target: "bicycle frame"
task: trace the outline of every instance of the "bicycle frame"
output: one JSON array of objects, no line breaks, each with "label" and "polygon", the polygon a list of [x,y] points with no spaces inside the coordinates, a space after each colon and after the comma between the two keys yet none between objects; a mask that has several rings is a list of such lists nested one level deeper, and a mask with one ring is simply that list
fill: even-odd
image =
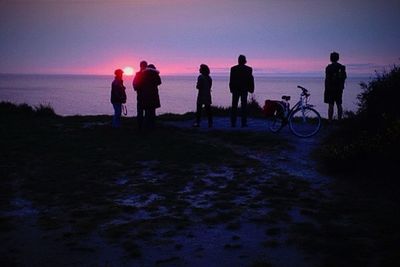
[{"label": "bicycle frame", "polygon": [[299,107],[303,107],[303,101],[302,96],[300,99],[293,107],[289,108],[290,105],[288,101],[283,102],[285,103],[278,102],[278,104],[282,106],[284,123],[287,124],[288,120],[287,120],[289,117],[291,113]]},{"label": "bicycle frame", "polygon": [[[300,86],[297,86],[303,90],[304,91],[300,94],[300,98],[299,100],[292,108],[288,109],[288,105],[285,105],[284,109],[285,111],[285,118],[287,119],[290,115],[292,113],[299,108],[303,109],[306,107],[313,107],[313,105],[309,104],[308,103],[308,99],[310,95],[305,88],[304,88]],[[287,104],[289,104],[288,102]]]},{"label": "bicycle frame", "polygon": [[[303,88],[305,87],[297,86],[302,90],[299,101],[291,108],[289,102],[291,96],[282,96],[283,101],[278,102],[281,108],[276,110],[270,126],[271,131],[276,132],[280,131],[285,125],[290,125],[291,132],[299,137],[308,137],[312,136],[318,132],[320,128],[321,124],[321,118],[319,113],[313,107],[313,105],[308,104],[308,100],[310,96],[307,89]],[[310,118],[316,118],[316,123],[310,123]],[[294,118],[300,118],[300,122],[294,122]]]}]

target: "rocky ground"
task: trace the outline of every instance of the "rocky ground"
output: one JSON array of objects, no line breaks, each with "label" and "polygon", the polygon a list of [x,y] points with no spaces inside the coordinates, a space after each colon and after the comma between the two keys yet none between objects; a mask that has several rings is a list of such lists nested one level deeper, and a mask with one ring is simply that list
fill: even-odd
[{"label": "rocky ground", "polygon": [[[316,160],[311,154],[331,128],[325,127],[314,137],[305,139],[296,137],[286,128],[277,134],[269,134],[265,120],[251,119],[247,128],[230,128],[228,118],[215,118],[213,129],[208,129],[204,122],[201,128],[192,129],[190,120],[164,121],[157,133],[137,133],[129,126],[116,134],[101,120],[94,123],[87,119],[53,124],[51,131],[59,131],[68,145],[51,151],[51,159],[27,157],[30,162],[25,171],[5,165],[7,177],[3,185],[9,187],[2,199],[0,222],[1,254],[0,262],[2,266],[340,266],[373,266],[379,257],[374,250],[374,240],[368,231],[369,224],[362,221],[364,213],[354,213],[365,209],[360,202],[351,202],[347,194],[333,187],[332,178],[320,172]],[[140,144],[133,142],[124,145],[123,160],[109,155],[116,149],[95,145],[85,145],[92,140],[112,140],[119,138],[141,138]],[[71,168],[60,169],[70,149],[74,142],[80,142],[83,134],[86,143],[77,149],[83,156],[78,159],[67,158]],[[51,161],[50,167],[44,168],[42,163]],[[60,149],[67,152],[58,156]]]}]

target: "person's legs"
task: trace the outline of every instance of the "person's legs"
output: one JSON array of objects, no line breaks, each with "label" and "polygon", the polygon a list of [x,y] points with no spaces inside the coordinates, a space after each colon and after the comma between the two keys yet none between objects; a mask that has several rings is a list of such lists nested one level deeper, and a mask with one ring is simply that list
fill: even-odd
[{"label": "person's legs", "polygon": [[143,126],[143,122],[144,110],[138,103],[137,105],[137,121],[138,127],[140,130]]},{"label": "person's legs", "polygon": [[146,109],[146,115],[148,124],[148,128],[153,129],[155,126],[155,109],[153,108],[149,109]]},{"label": "person's legs", "polygon": [[144,109],[144,127],[147,128],[149,127],[150,121],[150,113],[149,109],[145,108],[147,109]]},{"label": "person's legs", "polygon": [[343,90],[339,90],[338,93],[336,102],[338,115],[338,120],[341,120],[342,118],[343,111],[342,104],[342,100]]},{"label": "person's legs", "polygon": [[114,115],[112,121],[112,127],[115,128],[119,128],[121,125],[121,118],[122,108],[122,104],[113,104],[114,111]]},{"label": "person's legs", "polygon": [[239,99],[239,93],[235,92],[233,92],[232,95],[232,99],[231,116],[231,126],[234,127],[236,126],[237,112],[238,105]]},{"label": "person's legs", "polygon": [[205,105],[205,108],[208,120],[208,126],[210,129],[213,125],[213,122],[211,109],[211,105],[210,104],[206,104],[208,105]]},{"label": "person's legs", "polygon": [[194,125],[192,126],[198,127],[200,123],[201,119],[201,114],[202,104],[198,102],[197,101],[196,110],[196,121]]},{"label": "person's legs", "polygon": [[342,115],[343,111],[342,105],[341,103],[337,103],[338,120],[341,120],[342,119]]},{"label": "person's legs", "polygon": [[242,127],[247,127],[247,101],[248,93],[246,92],[242,92],[240,96],[241,98],[241,123]]},{"label": "person's legs", "polygon": [[152,120],[153,128],[155,127],[156,119],[156,110],[154,107],[152,110],[152,114],[151,112],[152,116]]},{"label": "person's legs", "polygon": [[334,106],[334,104],[333,103],[329,103],[328,110],[328,121],[331,122],[333,118]]}]

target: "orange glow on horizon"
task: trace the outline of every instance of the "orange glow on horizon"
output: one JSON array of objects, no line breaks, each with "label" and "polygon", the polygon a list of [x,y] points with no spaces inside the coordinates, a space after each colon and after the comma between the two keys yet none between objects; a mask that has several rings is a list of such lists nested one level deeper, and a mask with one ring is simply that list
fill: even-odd
[{"label": "orange glow on horizon", "polygon": [[[315,58],[311,59],[305,58],[255,58],[247,56],[248,65],[252,67],[255,74],[274,74],[297,73],[304,73],[313,72],[323,73],[326,66],[329,62],[329,58]],[[161,75],[198,75],[198,71],[200,64],[206,64],[210,67],[211,75],[229,75],[230,68],[237,63],[237,57],[230,58],[211,58],[205,59],[189,58],[181,62],[174,62],[159,60],[146,60],[150,63],[155,64]],[[111,75],[118,66],[122,66],[124,74],[127,78],[132,78],[139,67],[139,59],[122,60],[117,59],[115,60],[107,60],[105,64],[100,64],[95,67],[60,69],[56,71],[52,67],[51,73],[85,74],[106,75]],[[343,64],[347,63],[344,59]]]}]

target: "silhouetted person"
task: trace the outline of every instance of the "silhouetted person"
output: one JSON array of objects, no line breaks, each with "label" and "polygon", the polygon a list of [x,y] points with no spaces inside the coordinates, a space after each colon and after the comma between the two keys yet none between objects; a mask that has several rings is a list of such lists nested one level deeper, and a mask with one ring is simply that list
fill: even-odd
[{"label": "silhouetted person", "polygon": [[159,75],[159,72],[153,64],[149,64],[143,72],[142,77],[142,81],[140,87],[142,87],[141,96],[141,106],[145,111],[145,121],[149,128],[153,128],[155,124],[155,110],[160,107],[160,100],[159,96],[158,87],[161,83],[161,79]]},{"label": "silhouetted person", "polygon": [[330,123],[333,119],[334,107],[335,102],[337,106],[338,120],[341,120],[343,111],[342,106],[342,98],[344,86],[344,83],[347,77],[345,66],[339,63],[338,62],[339,58],[339,54],[336,52],[332,52],[330,55],[330,60],[332,63],[327,66],[325,71],[326,75],[325,77],[325,81],[324,102],[329,104],[328,109],[328,119]]},{"label": "silhouetted person", "polygon": [[112,83],[111,94],[111,102],[113,106],[114,110],[114,115],[112,121],[112,127],[114,128],[118,128],[121,126],[121,122],[122,104],[127,102],[126,101],[127,97],[126,96],[125,87],[123,84],[122,75],[123,77],[123,72],[120,68],[114,71],[115,77]]},{"label": "silhouetted person", "polygon": [[142,83],[143,77],[142,79],[143,74],[146,69],[148,65],[146,61],[141,61],[140,64],[140,69],[136,74],[133,80],[133,87],[137,94],[137,118],[138,128],[141,129],[143,125],[143,119],[145,110],[143,107],[143,98],[142,94],[143,88]]},{"label": "silhouetted person", "polygon": [[230,78],[229,87],[232,94],[232,100],[231,123],[231,127],[236,127],[237,112],[239,97],[241,101],[241,127],[247,127],[247,102],[248,92],[253,93],[254,91],[254,78],[252,74],[252,68],[245,65],[247,63],[246,58],[243,54],[238,57],[238,65],[232,67],[230,71]]},{"label": "silhouetted person", "polygon": [[192,125],[199,128],[201,119],[201,112],[203,105],[204,105],[208,120],[208,127],[211,128],[213,123],[212,119],[211,106],[212,101],[211,94],[212,80],[210,76],[210,70],[208,66],[202,63],[199,70],[200,74],[198,77],[196,87],[198,90],[196,110],[196,122]]}]

